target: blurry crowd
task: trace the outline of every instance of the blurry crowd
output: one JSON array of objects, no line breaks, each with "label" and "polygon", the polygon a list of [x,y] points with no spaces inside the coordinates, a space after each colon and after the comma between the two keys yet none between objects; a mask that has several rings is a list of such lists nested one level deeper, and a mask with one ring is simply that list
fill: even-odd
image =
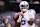
[{"label": "blurry crowd", "polygon": [[37,13],[35,19],[35,23],[40,27],[40,13]]},{"label": "blurry crowd", "polygon": [[38,1],[30,1],[30,4],[40,4],[40,2]]},{"label": "blurry crowd", "polygon": [[[0,27],[8,27],[9,26],[15,27],[15,21],[13,20],[13,15],[8,13],[8,14],[7,13],[5,14],[3,11],[9,11],[10,10],[10,11],[20,11],[20,10],[18,6],[19,6],[19,4],[22,0],[4,0],[4,1],[0,1]],[[36,10],[36,12],[38,12],[38,14],[36,14],[36,19],[35,19],[35,22],[38,26],[40,26],[40,1],[32,1],[32,0],[28,1],[31,4],[31,8],[32,8]],[[2,11],[4,14],[1,14]],[[36,4],[36,6],[32,4]],[[37,5],[37,4],[39,4]],[[36,7],[34,8],[34,7]],[[33,7],[34,6],[34,7]],[[6,15],[7,14],[7,15]],[[12,15],[12,16],[11,15]]]},{"label": "blurry crowd", "polygon": [[7,14],[4,14],[0,13],[0,27],[15,27],[15,22],[13,18],[13,16],[11,16],[12,14],[11,15],[6,13]]}]

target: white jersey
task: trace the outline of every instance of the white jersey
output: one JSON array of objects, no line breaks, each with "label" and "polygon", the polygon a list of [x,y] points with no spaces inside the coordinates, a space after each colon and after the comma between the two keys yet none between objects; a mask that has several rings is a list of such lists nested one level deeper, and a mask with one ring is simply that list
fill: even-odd
[{"label": "white jersey", "polygon": [[20,14],[19,16],[19,20],[18,18],[17,22],[21,22],[20,26],[23,27],[35,27],[35,26],[34,22],[33,25],[28,24],[28,20],[31,18],[34,18],[35,20],[35,11],[31,9],[32,10],[29,10],[24,13],[24,17],[23,18]]}]

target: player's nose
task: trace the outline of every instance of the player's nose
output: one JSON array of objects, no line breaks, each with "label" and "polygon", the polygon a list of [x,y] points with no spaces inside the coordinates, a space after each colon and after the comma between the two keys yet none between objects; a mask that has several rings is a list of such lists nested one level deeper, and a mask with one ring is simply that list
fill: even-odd
[{"label": "player's nose", "polygon": [[26,6],[24,6],[24,9],[26,9]]}]

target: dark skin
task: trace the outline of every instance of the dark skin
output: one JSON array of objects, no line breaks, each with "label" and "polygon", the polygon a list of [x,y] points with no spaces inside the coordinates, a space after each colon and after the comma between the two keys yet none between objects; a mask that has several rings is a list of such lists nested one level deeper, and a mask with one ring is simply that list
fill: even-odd
[{"label": "dark skin", "polygon": [[27,22],[31,25],[34,23],[34,19],[33,18],[29,18],[31,19]]},{"label": "dark skin", "polygon": [[14,18],[15,14],[13,17],[13,18],[15,22],[15,27],[19,27],[19,23],[17,23],[17,21],[19,17],[18,15],[15,20]]}]

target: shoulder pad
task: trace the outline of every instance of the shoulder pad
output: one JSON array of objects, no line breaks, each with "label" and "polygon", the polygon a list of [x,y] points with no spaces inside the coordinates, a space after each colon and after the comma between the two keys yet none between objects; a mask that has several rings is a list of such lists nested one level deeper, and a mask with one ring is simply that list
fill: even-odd
[{"label": "shoulder pad", "polygon": [[34,9],[31,9],[28,11],[35,14],[36,13]]},{"label": "shoulder pad", "polygon": [[33,9],[28,10],[31,12]]}]

